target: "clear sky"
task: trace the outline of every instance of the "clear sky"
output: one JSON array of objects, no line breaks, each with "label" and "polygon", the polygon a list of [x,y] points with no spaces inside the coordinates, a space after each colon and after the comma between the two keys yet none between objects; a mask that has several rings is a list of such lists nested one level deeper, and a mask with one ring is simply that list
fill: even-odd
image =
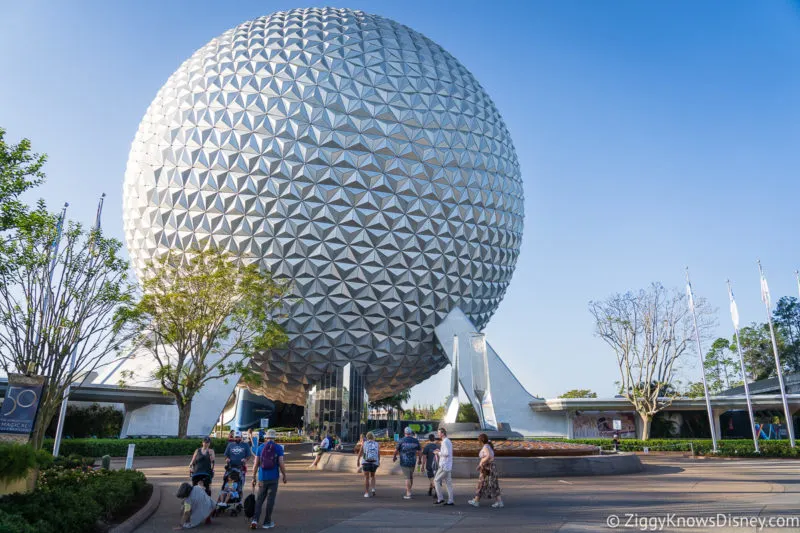
[{"label": "clear sky", "polygon": [[[755,260],[762,258],[774,297],[797,294],[793,273],[800,265],[797,242],[800,178],[800,6],[791,2],[698,1],[582,1],[478,2],[464,1],[357,1],[335,4],[380,14],[404,23],[439,43],[469,68],[494,99],[514,139],[525,183],[526,215],[522,252],[509,291],[486,331],[489,341],[532,394],[552,397],[572,388],[590,388],[602,395],[613,395],[617,371],[613,353],[594,336],[587,301],[659,281],[668,286],[682,286],[684,266],[691,267],[695,292],[719,308],[719,335],[731,335],[725,279],[733,280],[743,323],[764,319]],[[103,225],[121,239],[121,186],[130,143],[147,106],[172,72],[199,47],[229,28],[254,17],[309,4],[283,1],[237,2],[206,1],[66,2],[28,0],[5,3],[0,21],[0,120],[12,140],[29,136],[38,150],[49,154],[48,183],[39,192],[54,207],[68,200],[72,216],[91,222],[99,193],[108,193]],[[440,403],[447,391],[446,372],[413,389],[412,403]],[[684,380],[699,379],[697,364],[683,370]]]}]

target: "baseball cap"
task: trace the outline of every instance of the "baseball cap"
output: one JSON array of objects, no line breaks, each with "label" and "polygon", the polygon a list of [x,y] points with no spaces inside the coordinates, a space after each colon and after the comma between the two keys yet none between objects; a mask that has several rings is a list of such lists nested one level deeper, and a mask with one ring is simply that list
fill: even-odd
[{"label": "baseball cap", "polygon": [[275,430],[273,429],[271,429],[267,431],[265,436],[268,438],[273,438],[273,439],[277,437],[277,434]]},{"label": "baseball cap", "polygon": [[234,438],[241,438],[242,436],[242,435],[241,431],[235,431],[234,436]]},{"label": "baseball cap", "polygon": [[209,442],[209,443],[211,442],[211,438],[209,436],[205,436],[203,439],[203,442]]},{"label": "baseball cap", "polygon": [[410,427],[406,427],[404,430],[405,435],[410,435],[414,433]]}]

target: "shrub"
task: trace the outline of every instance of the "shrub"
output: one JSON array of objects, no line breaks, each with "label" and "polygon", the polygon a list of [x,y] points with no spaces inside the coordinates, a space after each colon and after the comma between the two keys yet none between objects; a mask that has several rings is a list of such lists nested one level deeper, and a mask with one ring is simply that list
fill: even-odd
[{"label": "shrub", "polygon": [[[146,485],[146,479],[142,473],[134,471],[96,471],[79,468],[73,469],[56,466],[41,473],[37,490],[30,494],[15,494],[0,498],[0,532],[19,533],[83,533],[94,530],[98,520],[109,522],[119,510],[123,509],[136,499]],[[27,528],[23,527],[21,523],[27,524]]]},{"label": "shrub", "polygon": [[[788,440],[779,440],[759,441],[760,454],[755,454],[751,439],[736,439],[718,440],[718,454],[712,454],[713,444],[711,439],[650,439],[646,441],[635,439],[621,439],[619,447],[621,451],[634,452],[641,452],[646,447],[651,451],[691,452],[693,450],[696,455],[724,457],[800,457],[798,450],[790,447]],[[570,443],[587,444],[609,449],[613,447],[610,439],[552,439]]]},{"label": "shrub", "polygon": [[37,454],[31,445],[6,442],[0,442],[0,481],[14,481],[25,477],[30,469],[37,465]]},{"label": "shrub", "polygon": [[[100,457],[107,455],[114,457],[126,457],[129,444],[136,444],[134,456],[171,456],[176,455],[191,456],[197,448],[201,447],[201,439],[197,438],[182,439],[176,438],[141,438],[137,439],[71,439],[62,441],[61,446],[62,453],[87,457]],[[221,439],[213,438],[212,447],[217,454],[222,454],[227,446],[227,439]],[[300,443],[306,440],[302,437],[290,437],[292,438],[275,439],[280,443]],[[49,441],[45,441],[46,448]]]},{"label": "shrub", "polygon": [[18,515],[6,513],[0,510],[0,530],[4,533],[38,533],[43,529],[34,525],[30,524]]},{"label": "shrub", "polygon": [[[68,438],[86,438],[90,437],[105,438],[111,438],[119,435],[122,427],[124,415],[121,411],[110,406],[101,406],[97,404],[93,404],[87,407],[68,406],[64,422],[63,437]],[[55,435],[58,417],[54,417],[45,434],[50,437]]]}]

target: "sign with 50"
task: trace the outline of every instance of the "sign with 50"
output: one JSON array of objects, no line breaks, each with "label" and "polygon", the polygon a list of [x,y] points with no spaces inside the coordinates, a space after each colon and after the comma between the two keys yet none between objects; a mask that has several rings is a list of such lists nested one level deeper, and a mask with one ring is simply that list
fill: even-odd
[{"label": "sign with 50", "polygon": [[27,376],[16,374],[8,374],[8,387],[0,411],[0,433],[29,435],[32,431],[44,383],[44,378],[40,376]]}]

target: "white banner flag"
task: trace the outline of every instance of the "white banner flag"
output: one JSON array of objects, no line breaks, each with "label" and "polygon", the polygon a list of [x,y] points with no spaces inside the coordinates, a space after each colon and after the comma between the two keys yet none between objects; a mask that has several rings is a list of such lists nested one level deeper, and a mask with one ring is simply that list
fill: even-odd
[{"label": "white banner flag", "polygon": [[735,329],[739,330],[739,318],[738,309],[734,297],[732,290],[731,291],[729,287],[730,309],[732,319]]},{"label": "white banner flag", "polygon": [[688,303],[690,311],[694,312],[695,307],[694,304],[693,292],[691,287],[691,283],[687,281],[687,293]]},{"label": "white banner flag", "polygon": [[770,297],[769,290],[766,279],[762,273],[761,280],[761,294],[762,302],[769,307],[770,305]]}]

